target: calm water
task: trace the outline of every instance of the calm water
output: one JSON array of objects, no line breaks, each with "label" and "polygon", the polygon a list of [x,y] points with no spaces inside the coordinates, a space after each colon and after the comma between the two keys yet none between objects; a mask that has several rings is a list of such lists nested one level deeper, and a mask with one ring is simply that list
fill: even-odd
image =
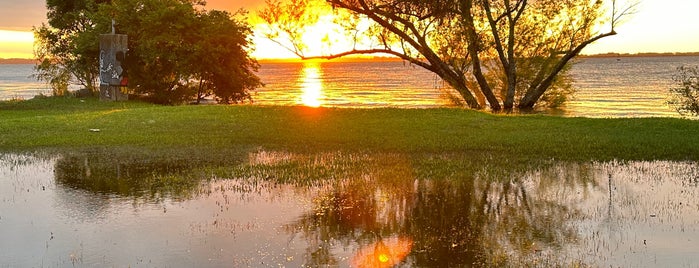
[{"label": "calm water", "polygon": [[[258,91],[255,98],[258,104],[311,105],[350,107],[440,107],[452,105],[444,83],[433,74],[420,68],[399,62],[361,63],[321,62],[299,63],[273,63],[263,64],[259,74],[268,86]],[[672,77],[679,66],[699,66],[699,57],[695,56],[682,57],[591,58],[579,61],[573,68],[574,86],[577,90],[574,99],[560,112],[566,116],[603,117],[628,117],[679,116],[676,112],[665,104],[669,89],[673,84]]]},{"label": "calm water", "polygon": [[575,81],[574,85],[577,90],[574,100],[570,102],[564,110],[566,115],[571,116],[598,117],[640,117],[679,116],[676,112],[665,104],[668,98],[668,91],[674,84],[672,78],[677,72],[677,68],[683,66],[699,66],[699,57],[695,56],[685,57],[646,57],[614,58],[599,58],[585,59],[576,64],[573,69],[573,73]]},{"label": "calm water", "polygon": [[[310,155],[258,150],[228,166],[189,172],[170,163],[78,155],[51,157],[4,154],[0,159],[0,267],[319,267],[389,267],[394,264],[410,267],[523,266],[587,265],[599,267],[699,267],[699,164],[677,162],[585,163],[581,164],[561,163],[514,172],[496,172],[485,167],[469,171],[469,157],[437,155],[417,158],[398,154],[353,154],[331,153]],[[433,165],[452,165],[457,168],[448,172],[434,173]],[[156,173],[151,170],[169,170]]]},{"label": "calm water", "polygon": [[[441,80],[433,74],[420,68],[401,62],[344,62],[320,61],[297,63],[263,63],[259,75],[267,86],[258,90],[254,95],[255,103],[265,105],[298,105],[348,107],[394,107],[421,108],[451,106],[450,94]],[[581,60],[572,68],[577,92],[572,101],[558,113],[567,116],[606,117],[630,117],[679,116],[664,103],[668,97],[668,89],[673,85],[672,76],[679,66],[699,66],[699,56],[681,57],[594,58]],[[39,93],[49,94],[48,86],[30,79],[32,65],[0,65],[0,99],[30,98]]]},{"label": "calm water", "polygon": [[0,64],[0,100],[19,99],[29,99],[37,95],[42,94],[48,95],[51,94],[51,90],[49,86],[31,77],[33,73],[34,64]]}]

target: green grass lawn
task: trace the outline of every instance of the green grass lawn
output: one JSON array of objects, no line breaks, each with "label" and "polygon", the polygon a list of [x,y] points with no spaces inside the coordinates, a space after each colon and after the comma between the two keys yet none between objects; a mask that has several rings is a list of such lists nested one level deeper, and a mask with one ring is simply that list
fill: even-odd
[{"label": "green grass lawn", "polygon": [[200,157],[217,157],[216,153],[225,154],[244,153],[257,148],[306,152],[342,151],[351,152],[362,151],[417,154],[440,154],[451,153],[495,156],[527,161],[552,159],[568,161],[645,160],[699,160],[699,121],[665,118],[603,119],[573,118],[539,115],[496,115],[478,111],[452,108],[428,109],[350,109],[294,107],[270,107],[243,105],[233,106],[210,105],[202,106],[160,106],[136,102],[102,102],[92,99],[83,100],[71,98],[43,98],[17,102],[0,102],[0,152],[87,150],[99,148],[152,151],[163,150],[185,155],[194,152],[202,152]]}]

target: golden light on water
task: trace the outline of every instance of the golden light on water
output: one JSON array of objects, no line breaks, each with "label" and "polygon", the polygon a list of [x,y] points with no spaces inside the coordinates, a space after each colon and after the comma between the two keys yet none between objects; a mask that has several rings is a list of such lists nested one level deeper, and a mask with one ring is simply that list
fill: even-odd
[{"label": "golden light on water", "polygon": [[323,102],[323,94],[322,71],[318,62],[314,62],[304,62],[302,71],[301,72],[300,81],[302,92],[300,99],[300,104],[311,107],[320,107]]},{"label": "golden light on water", "polygon": [[375,243],[366,246],[359,249],[357,253],[351,260],[351,266],[360,268],[393,267],[401,263],[408,255],[411,252],[413,243],[412,239],[405,237],[396,237],[398,238],[382,239]]}]

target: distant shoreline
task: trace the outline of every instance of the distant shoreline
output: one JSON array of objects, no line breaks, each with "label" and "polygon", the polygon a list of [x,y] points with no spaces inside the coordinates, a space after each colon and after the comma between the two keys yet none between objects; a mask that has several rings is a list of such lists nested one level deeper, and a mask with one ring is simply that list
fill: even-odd
[{"label": "distant shoreline", "polygon": [[[657,53],[653,52],[637,53],[622,53],[608,52],[610,53],[594,54],[581,54],[579,58],[611,58],[634,57],[661,57],[684,56],[699,56],[699,52],[671,52]],[[317,61],[325,61],[348,62],[386,61],[401,61],[400,58],[379,56],[375,57],[351,57],[332,60],[314,60]],[[12,58],[8,59],[0,58],[0,64],[34,64],[38,61],[34,59]],[[273,63],[296,62],[303,62],[304,60],[293,58],[287,59],[258,59],[258,62],[263,63]]]},{"label": "distant shoreline", "polygon": [[[668,52],[658,53],[654,52],[634,53],[622,53],[608,52],[610,53],[594,54],[583,54],[579,55],[579,58],[622,58],[637,57],[663,57],[686,56],[699,56],[699,52]],[[403,61],[400,58],[387,56],[378,56],[374,57],[355,57],[339,58],[330,60],[322,59],[314,59],[309,61],[330,62],[382,62]],[[291,63],[304,62],[304,60],[296,58],[291,58],[285,59],[256,59],[260,63]]]},{"label": "distant shoreline", "polygon": [[699,56],[699,52],[671,52],[657,53],[653,52],[637,53],[617,53],[611,52],[609,53],[595,54],[585,55],[581,55],[578,57],[585,58],[608,58],[631,57],[661,57],[682,56]]},{"label": "distant shoreline", "polygon": [[34,64],[38,61],[34,59],[24,59],[16,58],[6,59],[0,58],[0,64]]}]

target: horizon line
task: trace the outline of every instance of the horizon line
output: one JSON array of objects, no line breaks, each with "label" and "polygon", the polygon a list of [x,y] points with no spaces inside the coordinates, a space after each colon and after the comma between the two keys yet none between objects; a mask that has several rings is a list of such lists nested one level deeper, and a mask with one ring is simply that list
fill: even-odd
[{"label": "horizon line", "polygon": [[[259,62],[298,62],[321,61],[398,61],[402,61],[403,59],[393,56],[350,56],[333,59],[324,59],[320,58],[314,59],[309,59],[305,60],[297,57],[283,58],[253,58]],[[699,51],[694,52],[640,52],[634,53],[616,52],[612,52],[588,54],[579,54],[580,57],[618,57],[641,56],[699,56]],[[13,57],[11,58],[0,58],[0,63],[9,63],[16,62],[27,63],[39,60],[35,58],[21,58]]]}]

